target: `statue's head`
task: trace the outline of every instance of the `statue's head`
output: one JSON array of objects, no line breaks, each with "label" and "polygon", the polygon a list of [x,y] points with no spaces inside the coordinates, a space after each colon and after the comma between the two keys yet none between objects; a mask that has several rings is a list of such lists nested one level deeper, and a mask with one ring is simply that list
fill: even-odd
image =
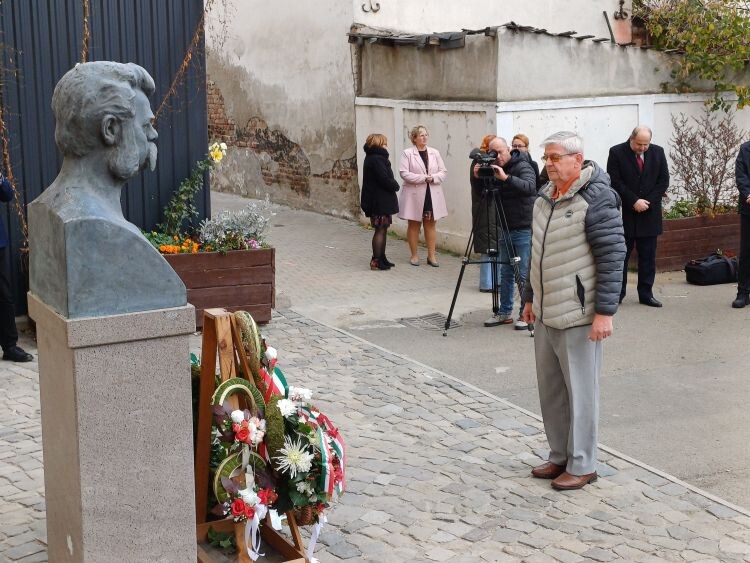
[{"label": "statue's head", "polygon": [[80,157],[99,152],[106,160],[112,175],[121,180],[126,180],[148,166],[151,170],[155,169],[157,154],[155,142],[158,136],[152,124],[153,115],[147,96],[153,94],[155,87],[153,79],[145,69],[132,63],[125,64],[105,61],[78,64],[64,75],[56,85],[52,99],[52,107],[56,120],[55,141],[64,157]]}]

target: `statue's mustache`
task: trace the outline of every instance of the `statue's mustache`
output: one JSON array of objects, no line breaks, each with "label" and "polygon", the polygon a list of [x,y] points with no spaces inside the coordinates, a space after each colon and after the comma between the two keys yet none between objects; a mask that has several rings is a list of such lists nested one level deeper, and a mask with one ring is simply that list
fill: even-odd
[{"label": "statue's mustache", "polygon": [[150,171],[154,171],[156,166],[158,151],[156,144],[150,141],[148,149],[148,155],[146,161],[146,163]]}]

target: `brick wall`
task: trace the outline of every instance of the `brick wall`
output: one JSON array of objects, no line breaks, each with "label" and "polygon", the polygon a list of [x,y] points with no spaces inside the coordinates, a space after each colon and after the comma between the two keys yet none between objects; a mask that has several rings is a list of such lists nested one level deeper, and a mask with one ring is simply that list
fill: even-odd
[{"label": "brick wall", "polygon": [[[665,220],[663,234],[658,237],[656,263],[657,271],[668,271],[681,270],[689,260],[705,257],[719,249],[737,254],[739,250],[739,234],[740,216],[736,214],[718,215],[713,218],[699,217]],[[635,268],[637,264],[637,254],[634,250],[629,263],[629,268]]]},{"label": "brick wall", "polygon": [[233,144],[236,138],[236,125],[226,114],[223,95],[214,82],[209,80],[207,84],[208,126],[208,134],[210,142],[219,141],[229,144]]},{"label": "brick wall", "polygon": [[[258,183],[252,189],[244,189],[248,193],[268,192],[272,200],[339,215],[355,215],[358,211],[358,186],[356,157],[335,160],[330,170],[321,173],[313,174],[308,156],[302,147],[279,130],[270,128],[262,117],[253,117],[243,125],[239,125],[227,114],[224,98],[220,89],[214,81],[208,80],[207,85],[208,101],[209,139],[223,141],[230,147],[247,149],[257,156],[260,174],[247,180]],[[216,186],[225,184],[217,181]],[[314,184],[316,194],[312,193]]]}]

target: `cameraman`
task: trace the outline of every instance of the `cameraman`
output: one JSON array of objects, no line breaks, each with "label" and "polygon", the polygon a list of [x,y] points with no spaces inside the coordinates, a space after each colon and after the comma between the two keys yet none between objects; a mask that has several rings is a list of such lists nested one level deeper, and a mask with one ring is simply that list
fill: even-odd
[{"label": "cameraman", "polygon": [[[498,153],[495,163],[491,165],[494,175],[489,181],[492,192],[481,198],[475,198],[472,215],[476,220],[474,248],[475,252],[487,251],[487,245],[482,246],[483,242],[489,243],[488,237],[497,234],[498,239],[495,243],[498,251],[500,306],[499,312],[483,323],[487,327],[503,324],[510,324],[514,322],[512,313],[516,283],[512,259],[504,238],[505,232],[509,235],[515,254],[521,259],[518,264],[522,286],[528,272],[531,242],[531,225],[533,204],[536,197],[536,177],[529,154],[515,150],[511,151],[506,140],[501,137],[496,137],[489,142],[489,150]],[[481,193],[484,188],[484,180],[479,179],[479,164],[475,164],[473,168],[472,190]],[[501,225],[496,225],[495,211],[486,207],[491,203],[490,197],[496,197],[498,211],[501,218]],[[520,317],[520,311],[524,308],[521,301],[519,315],[514,325],[517,330],[525,330],[527,325]]]}]

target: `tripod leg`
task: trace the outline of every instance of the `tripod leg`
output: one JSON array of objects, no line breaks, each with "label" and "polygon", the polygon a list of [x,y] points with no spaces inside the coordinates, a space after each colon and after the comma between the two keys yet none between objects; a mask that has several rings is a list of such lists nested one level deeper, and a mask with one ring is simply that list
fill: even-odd
[{"label": "tripod leg", "polygon": [[447,336],[447,332],[450,327],[450,324],[460,288],[460,287],[467,263],[465,259],[462,263],[459,275],[457,281],[452,300],[448,315],[445,322],[443,336]]}]

